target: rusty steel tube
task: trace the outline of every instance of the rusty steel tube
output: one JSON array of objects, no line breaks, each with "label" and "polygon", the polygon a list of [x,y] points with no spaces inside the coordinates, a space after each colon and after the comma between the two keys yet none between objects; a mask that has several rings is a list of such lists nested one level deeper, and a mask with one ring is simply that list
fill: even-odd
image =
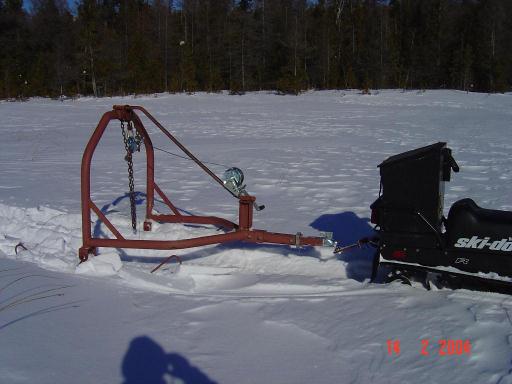
[{"label": "rusty steel tube", "polygon": [[[182,144],[164,127],[144,108],[140,106],[130,106],[131,109],[140,111],[151,121],[178,147],[192,160],[209,175],[219,184],[231,194],[235,197],[239,198],[225,187],[222,180],[205,165],[194,155]],[[114,106],[114,110],[118,106]]]},{"label": "rusty steel tube", "polygon": [[255,229],[247,231],[247,237],[245,241],[257,243],[268,243],[288,245],[305,246],[322,246],[324,239],[320,237],[306,237],[301,234],[295,234],[297,235],[290,234],[269,232]]},{"label": "rusty steel tube", "polygon": [[118,114],[113,111],[105,113],[100,120],[86,147],[82,158],[81,169],[81,199],[82,221],[82,235],[84,247],[89,246],[89,241],[91,238],[91,216],[90,209],[91,211],[90,200],[90,172],[92,157],[95,150],[110,120],[118,118]]},{"label": "rusty steel tube", "polygon": [[158,222],[175,223],[205,224],[210,225],[214,225],[225,228],[230,229],[234,229],[238,228],[238,225],[228,220],[222,218],[211,216],[200,216],[168,215],[156,215],[152,214],[149,218],[154,220]]},{"label": "rusty steel tube", "polygon": [[243,240],[247,235],[246,233],[239,231],[229,233],[199,237],[190,239],[174,240],[133,240],[127,239],[123,240],[113,239],[91,239],[90,244],[94,247],[132,248],[139,249],[147,249],[166,250],[197,247],[207,245]]},{"label": "rusty steel tube", "polygon": [[135,128],[142,136],[144,140],[147,161],[146,162],[146,217],[151,215],[153,210],[154,202],[154,192],[155,188],[154,181],[154,149],[150,137],[138,116],[134,113],[132,113],[132,120],[134,123]]},{"label": "rusty steel tube", "polygon": [[178,209],[174,206],[168,198],[161,190],[156,183],[153,183],[154,188],[157,193],[163,200],[166,205],[172,210],[174,214],[178,216],[182,216]]}]

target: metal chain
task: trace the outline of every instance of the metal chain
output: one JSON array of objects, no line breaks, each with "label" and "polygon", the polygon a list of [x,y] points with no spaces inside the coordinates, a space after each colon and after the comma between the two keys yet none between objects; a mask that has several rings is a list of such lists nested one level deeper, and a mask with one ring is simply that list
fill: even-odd
[{"label": "metal chain", "polygon": [[[133,168],[132,153],[129,147],[127,134],[125,130],[125,126],[123,121],[121,121],[121,127],[124,145],[125,145],[126,153],[125,160],[127,161],[128,169],[129,194],[130,199],[131,217],[132,226],[134,233],[136,230],[137,221],[136,214],[135,194],[134,187],[134,179]],[[129,121],[128,126],[128,130],[133,129]]]}]

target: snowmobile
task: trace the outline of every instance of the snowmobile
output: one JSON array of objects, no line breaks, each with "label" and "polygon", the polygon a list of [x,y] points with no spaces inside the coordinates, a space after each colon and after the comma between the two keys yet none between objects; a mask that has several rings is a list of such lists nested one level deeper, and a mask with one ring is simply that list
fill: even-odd
[{"label": "snowmobile", "polygon": [[477,289],[510,290],[512,279],[512,212],[482,208],[469,198],[456,201],[449,210],[448,217],[443,216],[445,183],[450,181],[452,172],[460,172],[458,166],[445,142],[440,142],[390,157],[379,165],[381,180],[378,199],[371,205],[371,220],[378,235],[375,241],[377,252],[373,267],[372,280],[376,276],[379,265],[386,265],[391,271],[386,281],[398,279],[409,284],[413,278],[419,278],[428,289],[432,283],[455,288],[476,285]]}]

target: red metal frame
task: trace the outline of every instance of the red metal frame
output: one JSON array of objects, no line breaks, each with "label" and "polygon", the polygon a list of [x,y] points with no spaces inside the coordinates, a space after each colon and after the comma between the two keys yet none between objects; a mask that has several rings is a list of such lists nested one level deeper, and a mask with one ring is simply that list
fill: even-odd
[{"label": "red metal frame", "polygon": [[[325,240],[321,237],[305,237],[299,233],[295,234],[273,233],[262,230],[252,229],[254,196],[245,195],[236,196],[239,200],[239,220],[238,224],[222,218],[210,216],[182,215],[170,200],[154,181],[154,150],[151,140],[136,111],[143,114],[192,160],[224,188],[222,180],[218,177],[185,147],[147,111],[143,107],[126,105],[122,106],[115,105],[113,109],[102,116],[85,149],[82,160],[81,171],[82,236],[83,244],[79,251],[79,257],[81,261],[87,261],[89,254],[96,254],[98,247],[149,249],[167,250],[197,247],[211,244],[241,241],[256,243],[273,243],[277,244],[321,246]],[[144,230],[151,231],[151,222],[209,224],[224,228],[231,231],[226,233],[208,236],[177,240],[137,240],[125,239],[122,235],[93,202],[90,193],[91,185],[90,181],[91,163],[94,152],[106,128],[112,120],[131,122],[144,141],[147,160],[146,201],[146,216],[144,224]],[[91,209],[116,238],[106,239],[96,238],[91,235]],[[171,214],[153,214],[155,191],[173,213]]]}]

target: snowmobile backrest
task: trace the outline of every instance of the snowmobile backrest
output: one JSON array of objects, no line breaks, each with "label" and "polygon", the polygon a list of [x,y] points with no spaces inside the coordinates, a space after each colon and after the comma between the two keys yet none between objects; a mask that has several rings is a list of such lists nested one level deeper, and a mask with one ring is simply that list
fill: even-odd
[{"label": "snowmobile backrest", "polygon": [[452,169],[457,172],[458,167],[444,141],[406,152],[390,157],[379,165],[380,171],[382,192],[378,200],[372,205],[372,209],[377,210],[378,224],[383,230],[423,233],[441,230],[444,194],[444,182],[450,180]]}]

